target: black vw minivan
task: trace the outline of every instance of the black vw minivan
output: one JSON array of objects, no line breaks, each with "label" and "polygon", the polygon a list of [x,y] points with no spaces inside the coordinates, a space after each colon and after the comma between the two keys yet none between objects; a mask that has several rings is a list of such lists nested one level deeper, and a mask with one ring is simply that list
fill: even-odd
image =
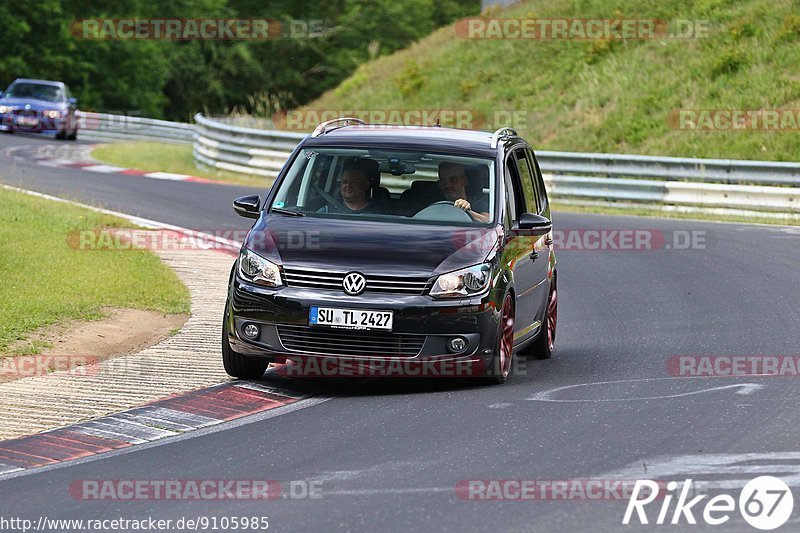
[{"label": "black vw minivan", "polygon": [[262,203],[258,196],[241,197],[233,203],[237,214],[256,219],[231,273],[222,334],[223,367],[233,377],[257,379],[271,362],[314,365],[332,375],[347,375],[342,369],[392,370],[387,375],[475,376],[499,384],[507,379],[514,353],[547,359],[553,351],[557,319],[557,274],[547,193],[533,149],[510,127],[492,133],[435,127],[368,125],[357,119],[339,119],[322,124],[297,146]]}]

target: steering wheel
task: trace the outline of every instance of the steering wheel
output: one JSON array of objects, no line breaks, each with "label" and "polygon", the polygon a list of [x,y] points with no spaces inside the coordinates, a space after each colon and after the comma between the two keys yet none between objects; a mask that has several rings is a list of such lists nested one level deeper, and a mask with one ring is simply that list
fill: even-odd
[{"label": "steering wheel", "polygon": [[316,192],[324,199],[331,204],[333,204],[339,211],[345,212],[349,211],[344,205],[343,203],[333,196],[321,189],[318,185],[314,184],[313,187]]},{"label": "steering wheel", "polygon": [[453,202],[447,201],[437,201],[418,212],[411,218],[417,218],[431,220],[465,222],[473,222],[472,217],[466,212],[455,206]]}]

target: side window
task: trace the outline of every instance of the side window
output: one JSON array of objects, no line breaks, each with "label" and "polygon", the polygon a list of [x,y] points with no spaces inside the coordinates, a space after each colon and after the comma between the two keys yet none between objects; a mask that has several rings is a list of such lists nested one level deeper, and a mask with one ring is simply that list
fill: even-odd
[{"label": "side window", "polygon": [[535,188],[534,181],[533,172],[527,158],[525,149],[519,148],[514,151],[514,155],[518,165],[521,184],[527,206],[527,211],[539,213],[539,202],[537,192]]},{"label": "side window", "polygon": [[506,218],[510,228],[518,220],[520,215],[525,211],[525,200],[522,194],[520,183],[520,176],[516,156],[512,153],[506,158],[505,173],[505,200],[507,209]]},{"label": "side window", "polygon": [[534,173],[534,184],[537,191],[538,202],[538,211],[540,214],[544,212],[548,205],[548,200],[541,172],[532,150],[528,149],[526,150],[529,163]]}]

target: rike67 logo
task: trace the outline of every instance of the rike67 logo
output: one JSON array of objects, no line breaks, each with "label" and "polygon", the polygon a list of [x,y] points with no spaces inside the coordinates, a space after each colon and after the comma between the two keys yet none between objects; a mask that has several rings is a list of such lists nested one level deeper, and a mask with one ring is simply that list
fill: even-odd
[{"label": "rike67 logo", "polygon": [[[662,484],[649,480],[636,480],[622,523],[628,526],[635,516],[640,524],[651,524],[652,516],[648,517],[645,507],[657,500],[662,504],[654,523],[658,525],[698,524],[696,513],[701,516],[706,525],[717,526],[727,523],[735,512],[738,504],[738,510],[744,520],[751,526],[760,530],[773,530],[785,524],[791,516],[794,505],[792,492],[788,485],[780,479],[770,476],[760,476],[748,482],[738,496],[738,501],[730,494],[718,494],[703,502],[710,495],[702,494],[689,498],[693,491],[692,480],[688,479],[682,484],[672,481],[666,485],[666,491],[660,491]],[[676,495],[677,501],[673,510],[672,503]]]}]

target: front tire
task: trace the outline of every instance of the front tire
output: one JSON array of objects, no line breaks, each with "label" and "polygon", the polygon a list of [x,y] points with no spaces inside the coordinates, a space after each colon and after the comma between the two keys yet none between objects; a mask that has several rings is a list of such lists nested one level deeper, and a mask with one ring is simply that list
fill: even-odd
[{"label": "front tire", "polygon": [[541,360],[547,359],[551,357],[554,349],[555,336],[557,323],[558,301],[557,278],[554,274],[550,289],[545,316],[543,321],[543,325],[536,339],[530,346],[525,348],[524,354],[529,355],[536,359]]},{"label": "front tire", "polygon": [[223,323],[222,342],[222,357],[224,369],[230,376],[241,379],[257,379],[261,378],[269,365],[269,361],[264,360],[257,358],[245,356],[234,351],[230,345],[228,336],[227,325]]},{"label": "front tire", "polygon": [[513,345],[515,313],[514,297],[509,293],[505,295],[501,309],[501,314],[494,354],[490,368],[488,368],[484,379],[486,383],[494,385],[503,383],[506,381],[511,369],[513,360]]}]

